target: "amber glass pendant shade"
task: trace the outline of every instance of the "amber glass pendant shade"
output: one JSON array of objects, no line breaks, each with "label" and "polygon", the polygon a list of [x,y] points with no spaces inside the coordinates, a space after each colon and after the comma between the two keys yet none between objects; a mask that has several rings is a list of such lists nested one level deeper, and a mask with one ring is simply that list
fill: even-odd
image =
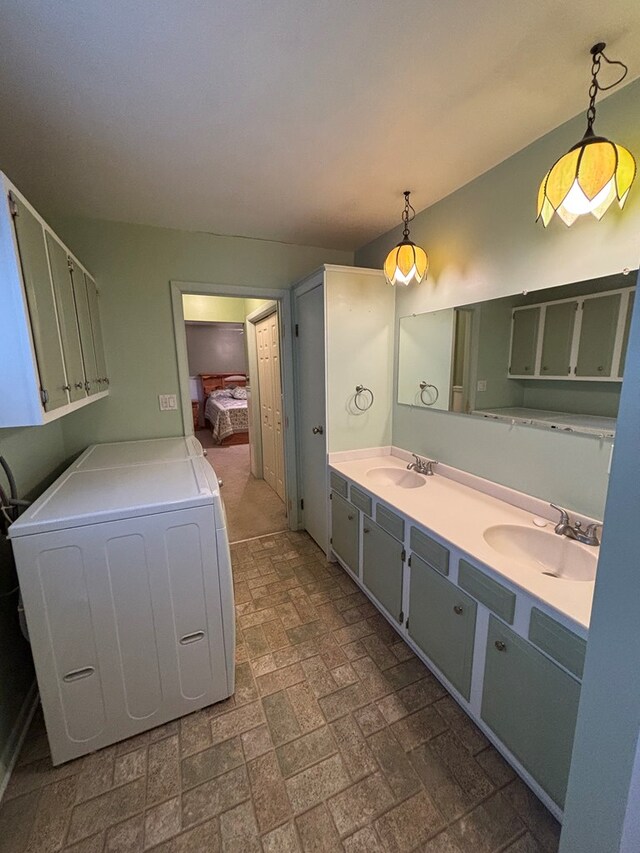
[{"label": "amber glass pendant shade", "polygon": [[414,282],[418,284],[422,282],[427,274],[429,263],[427,254],[422,248],[414,244],[409,238],[409,232],[408,223],[413,219],[415,212],[409,201],[410,191],[405,191],[405,208],[402,215],[404,224],[403,235],[403,240],[388,254],[384,264],[384,272],[387,282],[393,286],[398,285],[406,286]]},{"label": "amber glass pendant shade", "polygon": [[[541,221],[546,228],[555,213],[569,227],[582,215],[591,214],[599,221],[615,200],[623,209],[636,174],[636,164],[633,156],[626,148],[594,133],[593,128],[596,115],[595,99],[598,92],[613,88],[623,80],[627,73],[627,68],[622,62],[609,60],[604,54],[605,43],[598,43],[592,47],[592,80],[589,92],[590,100],[587,116],[587,128],[583,139],[575,145],[552,166],[543,179],[538,192],[536,221]],[[619,65],[624,71],[617,81],[606,87],[599,84],[598,79],[602,58],[609,65]]]}]

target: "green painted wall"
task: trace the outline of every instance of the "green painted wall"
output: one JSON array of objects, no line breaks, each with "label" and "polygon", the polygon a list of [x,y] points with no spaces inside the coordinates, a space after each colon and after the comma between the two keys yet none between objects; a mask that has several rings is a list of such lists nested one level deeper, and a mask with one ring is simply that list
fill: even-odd
[{"label": "green painted wall", "polygon": [[[33,668],[29,646],[20,632],[17,616],[18,592],[4,596],[15,587],[16,581],[11,553],[7,542],[0,541],[0,624],[0,786],[15,746],[16,725],[34,678]],[[34,497],[66,466],[67,458],[61,420],[45,426],[20,429],[0,429],[0,456],[4,456],[13,471],[21,497]],[[1,472],[0,481],[5,489],[9,486]]]},{"label": "green painted wall", "polygon": [[182,432],[181,412],[159,412],[158,400],[159,393],[178,393],[178,378],[169,282],[175,280],[243,286],[258,293],[263,288],[284,288],[325,262],[348,264],[354,259],[350,253],[240,238],[236,238],[95,220],[68,219],[55,221],[54,226],[96,277],[100,291],[100,306],[108,367],[111,380],[110,397],[64,418],[65,443],[69,453],[78,452],[92,442],[176,435]]},{"label": "green painted wall", "polygon": [[[411,226],[411,237],[429,252],[431,265],[427,281],[418,287],[400,288],[396,294],[396,317],[443,308],[590,279],[639,267],[640,186],[633,187],[625,210],[611,209],[599,224],[590,217],[569,229],[555,221],[545,230],[534,222],[538,184],[550,165],[584,133],[584,119],[582,115],[556,129],[454,193],[417,215]],[[393,440],[396,445],[435,457],[471,472],[601,518],[607,487],[610,444],[592,438],[562,435],[499,423],[479,421],[460,415],[393,406]],[[597,129],[640,154],[640,79],[599,103]],[[356,251],[356,265],[380,268],[388,251],[402,237],[400,226]],[[420,185],[414,181],[414,200],[419,201]]]}]

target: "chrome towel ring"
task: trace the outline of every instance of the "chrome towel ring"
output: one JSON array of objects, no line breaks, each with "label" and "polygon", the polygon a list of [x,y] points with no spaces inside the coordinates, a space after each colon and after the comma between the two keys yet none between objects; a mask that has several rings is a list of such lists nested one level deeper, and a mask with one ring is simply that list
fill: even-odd
[{"label": "chrome towel ring", "polygon": [[[364,412],[371,408],[374,402],[374,395],[371,390],[362,385],[357,385],[355,388],[354,404],[358,410]],[[369,399],[365,396],[369,394]]]},{"label": "chrome towel ring", "polygon": [[[419,386],[421,390],[420,391],[420,399],[424,406],[431,406],[435,404],[438,400],[439,394],[438,388],[434,385],[425,381],[421,381]],[[424,399],[424,394],[427,389],[431,389],[435,392],[435,396],[432,400],[428,401]]]}]

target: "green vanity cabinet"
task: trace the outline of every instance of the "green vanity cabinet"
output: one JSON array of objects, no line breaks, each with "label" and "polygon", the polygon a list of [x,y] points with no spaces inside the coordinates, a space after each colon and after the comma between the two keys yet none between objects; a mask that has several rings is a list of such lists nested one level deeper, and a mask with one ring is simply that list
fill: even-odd
[{"label": "green vanity cabinet", "polygon": [[331,545],[333,550],[341,560],[354,574],[358,575],[359,565],[359,511],[351,504],[335,492],[331,493]]},{"label": "green vanity cabinet", "polygon": [[571,370],[570,363],[575,321],[578,305],[577,299],[572,301],[552,303],[546,306],[545,312],[540,371],[541,376],[568,376]]},{"label": "green vanity cabinet", "polygon": [[532,645],[509,629],[495,617],[491,615],[488,633],[481,714],[482,718],[560,808],[564,805],[580,692],[580,683],[550,660]]},{"label": "green vanity cabinet", "polygon": [[44,230],[40,222],[18,196],[11,193],[10,198],[13,208],[13,219],[28,307],[32,335],[38,369],[42,402],[45,411],[50,412],[68,404],[67,385],[62,347],[56,317],[55,299],[49,269]]},{"label": "green vanity cabinet", "polygon": [[538,332],[541,310],[539,306],[517,309],[513,312],[512,329],[511,352],[509,370],[510,375],[531,375],[535,372]]},{"label": "green vanity cabinet", "polygon": [[363,529],[363,582],[367,588],[390,614],[399,622],[403,622],[402,605],[402,592],[405,552],[402,544],[374,522],[366,517]]},{"label": "green vanity cabinet", "polygon": [[414,553],[410,556],[410,598],[408,627],[409,635],[457,690],[468,700],[470,692],[477,608],[475,601]]},{"label": "green vanity cabinet", "polygon": [[629,295],[624,327],[621,352],[617,375],[621,377],[623,376],[627,350],[632,315],[633,311],[635,295],[635,291],[632,291]]},{"label": "green vanity cabinet", "polygon": [[582,317],[577,364],[575,371],[576,376],[581,377],[606,378],[612,375],[613,358],[621,300],[621,293],[614,293],[585,298],[582,305]]}]

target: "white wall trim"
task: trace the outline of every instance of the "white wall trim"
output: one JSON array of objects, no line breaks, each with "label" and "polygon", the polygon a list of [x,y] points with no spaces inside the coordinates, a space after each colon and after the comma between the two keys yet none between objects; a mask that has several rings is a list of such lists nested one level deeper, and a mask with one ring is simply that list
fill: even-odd
[{"label": "white wall trim", "polygon": [[36,680],[31,686],[24,700],[0,760],[0,803],[6,790],[30,726],[39,701],[39,695]]}]

